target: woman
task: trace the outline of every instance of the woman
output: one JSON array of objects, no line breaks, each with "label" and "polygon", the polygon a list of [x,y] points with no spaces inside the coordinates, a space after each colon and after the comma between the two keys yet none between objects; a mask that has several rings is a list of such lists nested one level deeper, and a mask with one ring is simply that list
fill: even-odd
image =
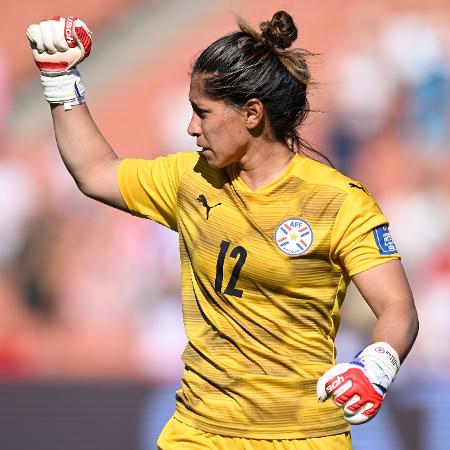
[{"label": "woman", "polygon": [[[27,33],[39,68],[46,98],[51,104],[56,137],[63,160],[82,193],[112,206],[158,222],[179,232],[182,267],[182,292],[184,321],[189,342],[183,354],[185,369],[174,415],[163,430],[158,442],[159,449],[351,449],[348,423],[363,423],[375,416],[389,386],[417,336],[418,324],[413,298],[383,214],[362,185],[301,153],[305,146],[296,130],[308,112],[307,92],[311,80],[304,50],[289,50],[298,33],[290,14],[280,11],[257,32],[239,18],[239,31],[221,37],[200,54],[193,66],[189,98],[194,111],[187,132],[196,138],[201,152],[179,153],[153,160],[119,159],[97,129],[84,102],[84,90],[76,65],[90,53],[90,30],[77,18],[59,18],[29,27]],[[351,363],[335,365],[334,339],[339,325],[339,312],[349,280],[353,281],[378,318],[371,342]],[[331,396],[335,403],[324,401]]]}]

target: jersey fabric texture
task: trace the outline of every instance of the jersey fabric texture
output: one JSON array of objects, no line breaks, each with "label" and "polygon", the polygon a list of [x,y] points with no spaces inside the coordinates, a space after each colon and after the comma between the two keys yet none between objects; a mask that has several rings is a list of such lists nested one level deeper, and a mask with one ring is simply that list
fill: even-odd
[{"label": "jersey fabric texture", "polygon": [[387,220],[372,198],[362,186],[326,165],[296,154],[284,174],[253,193],[244,183],[233,165],[221,170],[210,168],[203,157],[197,153],[177,153],[152,160],[124,159],[119,166],[119,188],[131,213],[157,221],[179,233],[182,274],[182,305],[188,343],[183,354],[185,369],[177,397],[175,417],[190,426],[219,435],[261,439],[301,439],[343,433],[349,431],[341,410],[332,402],[319,404],[316,397],[316,380],[335,363],[334,339],[340,322],[340,309],[351,276],[377,265],[399,257],[397,253],[383,254],[375,241],[373,229],[387,224]]},{"label": "jersey fabric texture", "polygon": [[161,433],[157,445],[158,450],[196,450],[200,449],[207,450],[311,450],[352,450],[350,432],[334,435],[314,438],[274,440],[252,439],[236,437],[226,437],[207,432],[202,431],[187,425],[173,417],[168,422]]}]

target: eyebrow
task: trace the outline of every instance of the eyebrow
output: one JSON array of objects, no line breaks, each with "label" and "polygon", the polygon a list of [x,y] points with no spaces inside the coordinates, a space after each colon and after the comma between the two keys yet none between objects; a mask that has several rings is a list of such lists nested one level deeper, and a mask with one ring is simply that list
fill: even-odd
[{"label": "eyebrow", "polygon": [[190,99],[189,100],[189,101],[193,109],[199,111],[205,111],[205,109],[200,106],[196,103]]}]

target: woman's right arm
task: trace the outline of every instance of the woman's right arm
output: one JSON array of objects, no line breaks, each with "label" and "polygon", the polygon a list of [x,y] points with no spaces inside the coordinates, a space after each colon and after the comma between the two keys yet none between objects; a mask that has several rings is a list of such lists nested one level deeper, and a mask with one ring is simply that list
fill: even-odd
[{"label": "woman's right arm", "polygon": [[73,106],[71,110],[66,111],[63,105],[51,105],[56,140],[62,158],[68,170],[79,188],[85,195],[119,209],[128,210],[120,192],[118,182],[118,167],[121,161],[100,132],[91,116],[86,103],[80,105]]},{"label": "woman's right arm", "polygon": [[44,96],[51,106],[55,133],[57,144],[64,163],[81,191],[88,196],[117,208],[128,210],[118,187],[118,168],[120,161],[95,124],[84,101],[84,87],[76,66],[89,56],[92,46],[92,33],[84,22],[76,17],[71,16],[66,18],[58,17],[30,25],[26,31],[35,63],[40,70]]}]

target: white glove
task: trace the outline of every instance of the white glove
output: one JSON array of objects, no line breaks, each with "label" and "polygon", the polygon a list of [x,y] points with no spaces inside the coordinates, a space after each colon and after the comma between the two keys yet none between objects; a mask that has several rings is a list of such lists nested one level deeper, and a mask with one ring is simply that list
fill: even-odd
[{"label": "white glove", "polygon": [[65,109],[71,109],[71,106],[83,103],[85,90],[78,71],[75,66],[85,59],[90,53],[92,45],[92,33],[83,21],[75,17],[62,18],[56,17],[53,19],[30,25],[27,30],[27,36],[30,42],[34,59],[41,72],[41,79],[45,97],[49,103],[64,104]]},{"label": "white glove", "polygon": [[323,402],[331,396],[336,404],[343,408],[345,421],[353,425],[365,423],[375,417],[380,408],[386,392],[399,370],[400,362],[397,352],[388,344],[383,342],[378,342],[367,347],[355,356],[354,360],[349,363],[338,364],[329,369],[317,382],[317,396],[319,401]]}]

